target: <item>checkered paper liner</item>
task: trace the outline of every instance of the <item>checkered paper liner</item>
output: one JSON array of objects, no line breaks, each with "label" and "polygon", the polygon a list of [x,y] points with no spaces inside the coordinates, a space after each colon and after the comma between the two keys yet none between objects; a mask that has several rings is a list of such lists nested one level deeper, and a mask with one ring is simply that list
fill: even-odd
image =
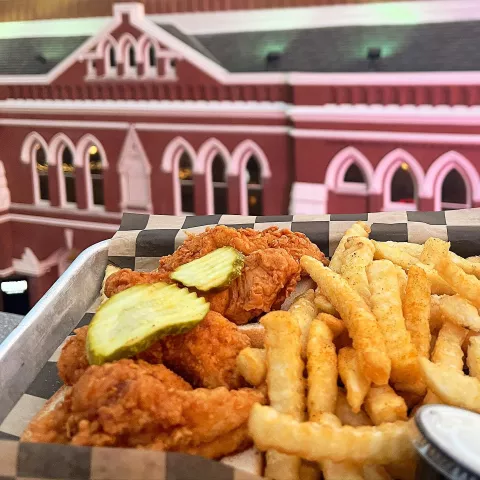
[{"label": "checkered paper liner", "polygon": [[[201,216],[167,216],[125,213],[121,225],[109,245],[109,262],[119,267],[147,271],[155,269],[161,256],[170,254],[186,239],[186,232],[199,233],[209,226],[224,225],[235,228],[250,228],[261,230],[274,226],[304,233],[327,255],[331,256],[346,229],[358,220],[368,223],[372,229],[371,238],[381,241],[392,240],[401,242],[424,243],[429,237],[434,236],[451,242],[451,250],[465,257],[480,254],[480,209],[439,212],[390,212],[344,215],[299,215],[263,217],[223,215]],[[221,463],[182,454],[125,449],[94,448],[22,443],[17,441],[29,422],[45,403],[62,385],[57,373],[57,363],[63,341],[0,426],[0,480],[6,478],[67,479],[147,479],[151,478],[171,480],[207,478],[213,480],[241,479],[258,478],[246,472],[233,469]],[[99,298],[81,318],[76,328],[89,324],[99,303]]]}]

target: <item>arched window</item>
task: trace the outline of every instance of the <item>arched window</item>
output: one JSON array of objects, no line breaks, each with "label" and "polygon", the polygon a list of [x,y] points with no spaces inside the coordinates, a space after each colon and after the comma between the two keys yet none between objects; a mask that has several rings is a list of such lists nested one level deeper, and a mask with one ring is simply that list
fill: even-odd
[{"label": "arched window", "polygon": [[93,144],[88,148],[88,164],[90,171],[91,183],[92,187],[93,203],[95,205],[104,205],[104,198],[103,175],[102,160],[101,155],[97,146]]},{"label": "arched window", "polygon": [[157,64],[156,53],[155,49],[153,45],[150,45],[149,49],[148,50],[149,66],[153,68],[156,68]]},{"label": "arched window", "polygon": [[416,201],[415,186],[411,175],[409,172],[409,165],[403,162],[395,172],[392,178],[391,187],[391,202],[396,202],[409,205],[415,205]]},{"label": "arched window", "polygon": [[186,151],[184,151],[179,159],[178,172],[180,183],[181,212],[188,214],[193,214],[195,210],[194,205],[194,186],[192,160]]},{"label": "arched window", "polygon": [[260,164],[255,156],[251,155],[246,164],[246,173],[247,193],[248,211],[248,215],[263,215],[262,181]]},{"label": "arched window", "polygon": [[228,213],[228,194],[225,163],[223,157],[218,153],[214,158],[212,164],[212,176],[214,199],[214,214],[224,214]]},{"label": "arched window", "polygon": [[38,177],[39,187],[40,200],[48,201],[49,199],[48,172],[48,168],[46,152],[39,142],[34,145],[34,151],[36,163],[36,168]]},{"label": "arched window", "polygon": [[466,184],[462,176],[456,169],[452,169],[446,176],[443,182],[441,192],[441,210],[451,210],[465,208],[469,208],[470,204],[468,197],[469,197]]},{"label": "arched window", "polygon": [[73,160],[73,154],[69,147],[65,145],[61,154],[62,168],[64,178],[65,186],[65,197],[67,203],[76,203],[75,173],[75,168]]},{"label": "arched window", "polygon": [[117,65],[116,54],[115,49],[113,45],[110,45],[108,49],[108,53],[109,65],[112,69],[115,69]]},{"label": "arched window", "polygon": [[134,47],[131,44],[128,51],[128,59],[130,67],[134,68],[135,66],[136,68],[136,56]]},{"label": "arched window", "polygon": [[344,179],[343,181],[347,183],[361,184],[365,184],[365,178],[363,173],[359,167],[356,163],[352,163],[348,168],[345,174]]}]

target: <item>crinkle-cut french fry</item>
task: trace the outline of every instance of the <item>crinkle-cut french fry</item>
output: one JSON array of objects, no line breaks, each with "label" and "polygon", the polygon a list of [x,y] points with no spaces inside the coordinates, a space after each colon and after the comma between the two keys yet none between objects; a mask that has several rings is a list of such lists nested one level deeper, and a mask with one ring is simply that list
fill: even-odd
[{"label": "crinkle-cut french fry", "polygon": [[356,427],[346,426],[335,428],[313,422],[300,422],[287,415],[279,413],[272,407],[255,404],[251,410],[249,422],[249,432],[256,446],[262,451],[269,449],[274,449],[292,455],[296,455],[311,461],[321,462],[328,459],[337,462],[348,461],[383,465],[393,463],[399,463],[411,459],[413,448],[409,438],[409,422],[402,421],[375,426]]},{"label": "crinkle-cut french fry", "polygon": [[346,326],[357,353],[362,371],[374,384],[386,384],[389,380],[391,364],[386,349],[385,342],[376,320],[369,308],[364,301],[348,284],[342,277],[323,265],[312,257],[305,256],[301,257],[301,265],[310,275],[315,282],[319,285],[321,293],[326,296],[340,314]]},{"label": "crinkle-cut french fry", "polygon": [[307,401],[309,417],[310,421],[316,421],[325,412],[333,412],[335,408],[337,396],[337,380],[338,376],[337,359],[336,351],[333,342],[333,334],[326,324],[319,319],[315,319],[311,325],[308,340],[307,351],[308,391]]},{"label": "crinkle-cut french fry", "polygon": [[467,361],[467,365],[469,369],[469,375],[476,378],[480,380],[480,337],[470,337],[470,343],[468,348]]},{"label": "crinkle-cut french fry", "polygon": [[439,308],[444,322],[447,321],[472,330],[476,332],[480,332],[480,316],[477,308],[470,302],[458,294],[450,296],[446,295],[439,298]]},{"label": "crinkle-cut french fry", "polygon": [[[324,480],[364,480],[362,475],[363,471],[361,465],[350,462],[334,462],[330,460],[326,460],[322,462],[322,471]],[[340,428],[342,425],[340,420],[335,415],[326,413],[319,417],[319,422],[333,428]]]},{"label": "crinkle-cut french fry", "polygon": [[445,295],[451,295],[455,293],[453,289],[439,274],[432,266],[423,264],[419,262],[417,266],[423,269],[426,273],[431,286],[431,290],[432,294]]},{"label": "crinkle-cut french fry", "polygon": [[314,302],[317,308],[320,313],[327,313],[335,317],[339,317],[338,313],[333,306],[324,295],[321,294],[318,287],[315,291],[315,298]]},{"label": "crinkle-cut french fry", "polygon": [[423,245],[407,242],[401,242],[387,241],[385,242],[376,242],[381,244],[385,244],[388,246],[397,248],[413,257],[420,258],[421,254],[423,250]]},{"label": "crinkle-cut french fry", "polygon": [[430,330],[432,334],[439,331],[444,322],[443,316],[440,307],[440,300],[442,296],[438,295],[431,295],[430,304],[430,316],[429,320]]},{"label": "crinkle-cut french fry", "polygon": [[365,399],[365,409],[374,425],[379,425],[385,423],[394,422],[398,420],[407,420],[407,407],[403,398],[395,393],[395,391],[388,385],[383,385],[385,386],[372,387],[369,391]]},{"label": "crinkle-cut french fry", "polygon": [[397,247],[395,243],[385,242],[380,242],[372,240],[372,242],[375,248],[374,259],[377,260],[389,260],[393,263],[400,266],[403,269],[408,271],[411,266],[416,264],[420,261],[415,257]]},{"label": "crinkle-cut french fry", "polygon": [[343,257],[345,250],[345,244],[347,240],[351,237],[363,237],[367,238],[371,231],[370,227],[366,224],[360,221],[358,221],[350,227],[344,234],[339,243],[332,257],[329,265],[332,270],[337,273],[340,273],[342,262],[343,264]]},{"label": "crinkle-cut french fry", "polygon": [[405,297],[403,301],[403,312],[405,320],[405,326],[410,333],[412,342],[417,350],[418,355],[429,358],[431,336],[430,327],[430,306],[431,302],[430,285],[425,271],[417,266],[412,266],[409,270]]},{"label": "crinkle-cut french fry", "polygon": [[[467,335],[467,330],[450,322],[445,322],[439,332],[432,353],[431,358],[434,363],[439,365],[446,366],[458,371],[463,371],[463,357],[464,355],[462,347],[464,341]],[[424,405],[429,404],[442,403],[432,390],[428,390],[423,402]]]},{"label": "crinkle-cut french fry", "polygon": [[395,266],[389,260],[379,260],[373,262],[367,269],[371,293],[371,300],[372,310],[383,334],[391,362],[391,380],[395,383],[401,383],[404,389],[410,388],[417,393],[422,393],[421,375],[418,363],[418,356],[409,333],[406,328],[402,310],[402,305]]},{"label": "crinkle-cut french fry", "polygon": [[[265,329],[265,344],[267,364],[267,373],[266,377],[268,390],[268,396],[272,407],[300,421],[303,421],[305,406],[305,386],[303,376],[304,366],[301,356],[301,332],[298,323],[289,312],[278,311],[268,313],[260,320]],[[298,478],[301,461],[299,457],[283,454],[276,451],[267,451],[266,458],[265,477],[281,480],[292,480]]]},{"label": "crinkle-cut french fry", "polygon": [[448,257],[444,257],[435,265],[438,272],[447,283],[451,286],[454,291],[471,302],[474,305],[478,308],[480,308],[480,280],[475,277],[475,276],[467,274]]},{"label": "crinkle-cut french fry", "polygon": [[310,289],[295,300],[290,307],[288,311],[298,323],[301,331],[302,357],[305,358],[308,337],[308,333],[310,329],[310,325],[317,314],[317,308],[314,303],[315,296],[314,291]]},{"label": "crinkle-cut french fry", "polygon": [[480,258],[480,257],[472,257],[465,259],[459,256],[452,252],[449,252],[449,256],[451,260],[461,268],[468,274],[473,275],[478,278],[480,278],[480,268],[479,261],[474,259]]},{"label": "crinkle-cut french fry", "polygon": [[363,465],[363,475],[366,480],[392,480],[392,477],[388,473],[384,467],[379,465]]},{"label": "crinkle-cut french fry", "polygon": [[334,316],[327,313],[318,313],[317,318],[325,323],[329,328],[332,332],[333,338],[337,337],[347,330],[346,329],[344,322],[340,319]]},{"label": "crinkle-cut french fry", "polygon": [[363,299],[369,306],[370,300],[370,293],[366,269],[372,262],[375,249],[370,239],[363,237],[350,237],[345,244],[345,251],[343,257],[343,262],[341,266],[341,275],[349,284]]},{"label": "crinkle-cut french fry", "polygon": [[239,352],[236,360],[237,370],[250,385],[257,386],[261,385],[265,381],[267,369],[266,360],[266,353],[264,349],[248,347]]},{"label": "crinkle-cut french fry", "polygon": [[364,375],[359,365],[356,352],[353,348],[345,347],[340,350],[338,354],[338,368],[340,376],[347,392],[347,400],[354,413],[358,413],[369,390],[371,382]]},{"label": "crinkle-cut french fry", "polygon": [[396,265],[395,266],[397,274],[397,278],[400,290],[400,294],[401,298],[403,304],[405,297],[407,284],[408,282],[407,273],[400,266]]},{"label": "crinkle-cut french fry", "polygon": [[474,411],[480,414],[480,382],[477,378],[466,375],[462,372],[444,365],[435,364],[422,357],[420,361],[428,387],[437,396],[446,404]]},{"label": "crinkle-cut french fry", "polygon": [[480,336],[480,333],[468,330],[467,336],[466,336],[464,341],[462,345],[462,349],[465,355],[467,355],[468,348],[470,344],[470,339],[474,337]]},{"label": "crinkle-cut french fry", "polygon": [[339,389],[337,397],[337,402],[335,410],[335,415],[339,418],[343,425],[349,425],[354,427],[363,426],[369,426],[373,424],[365,412],[361,409],[358,413],[354,413],[350,406],[348,402],[345,394],[343,390]]},{"label": "crinkle-cut french fry", "polygon": [[480,263],[480,256],[470,256],[472,257],[467,257],[466,260],[472,263]]},{"label": "crinkle-cut french fry", "polygon": [[442,240],[438,238],[431,237],[425,242],[423,250],[420,257],[420,261],[425,264],[433,266],[443,257],[448,256],[450,247],[450,243]]}]

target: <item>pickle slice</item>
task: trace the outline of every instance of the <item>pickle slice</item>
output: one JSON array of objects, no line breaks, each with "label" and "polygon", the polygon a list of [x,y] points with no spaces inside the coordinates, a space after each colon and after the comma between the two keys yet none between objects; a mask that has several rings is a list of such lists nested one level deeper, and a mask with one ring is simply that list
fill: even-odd
[{"label": "pickle slice", "polygon": [[208,254],[198,259],[192,261],[177,268],[171,275],[172,279],[179,282],[188,287],[193,287],[201,291],[207,291],[218,288],[225,288],[229,286],[232,281],[240,275],[244,264],[244,255],[240,252],[232,247],[227,246],[215,250]]},{"label": "pickle slice", "polygon": [[109,298],[99,309],[94,316],[88,330],[86,347],[88,360],[90,364],[100,365],[107,362],[133,356],[146,349],[165,335],[180,334],[193,328],[205,317],[209,310],[209,303],[203,298],[199,298],[196,294],[176,285],[168,285],[164,283],[138,285],[127,289]]}]

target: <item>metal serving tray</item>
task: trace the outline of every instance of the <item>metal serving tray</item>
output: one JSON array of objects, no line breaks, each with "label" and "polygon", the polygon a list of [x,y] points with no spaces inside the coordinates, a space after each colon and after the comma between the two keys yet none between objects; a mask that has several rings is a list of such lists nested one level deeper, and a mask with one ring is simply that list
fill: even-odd
[{"label": "metal serving tray", "polygon": [[9,412],[39,373],[42,368],[57,348],[75,327],[98,296],[107,263],[109,241],[107,240],[93,245],[82,252],[42,298],[23,319],[18,326],[0,345],[0,424]]}]

